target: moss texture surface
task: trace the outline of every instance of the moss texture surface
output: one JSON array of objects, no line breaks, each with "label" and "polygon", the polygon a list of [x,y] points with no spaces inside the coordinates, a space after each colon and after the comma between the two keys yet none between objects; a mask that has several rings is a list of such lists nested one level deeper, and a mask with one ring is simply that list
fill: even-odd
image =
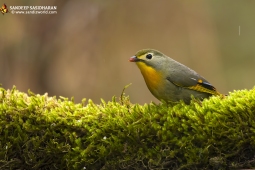
[{"label": "moss texture surface", "polygon": [[0,89],[0,169],[119,169],[219,169],[250,168],[255,167],[255,89],[235,91],[224,97],[212,97],[201,102],[193,100],[189,106],[181,102],[175,105],[168,105],[164,103],[157,105],[152,103],[143,105],[131,104],[128,97],[122,95],[119,101],[114,96],[112,101],[106,102],[102,100],[100,104],[94,104],[91,100],[74,103],[72,99],[51,97],[47,95],[36,95],[31,92],[26,93],[20,92],[14,88],[10,90]]}]

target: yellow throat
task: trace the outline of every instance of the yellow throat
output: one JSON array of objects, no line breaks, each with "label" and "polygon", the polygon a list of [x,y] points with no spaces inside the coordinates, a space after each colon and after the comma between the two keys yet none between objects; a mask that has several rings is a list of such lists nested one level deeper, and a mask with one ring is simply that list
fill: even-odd
[{"label": "yellow throat", "polygon": [[138,62],[136,63],[140,70],[148,87],[150,91],[153,91],[159,88],[161,87],[158,85],[163,85],[162,78],[162,74],[158,71],[157,71],[152,67],[147,65],[143,62]]}]

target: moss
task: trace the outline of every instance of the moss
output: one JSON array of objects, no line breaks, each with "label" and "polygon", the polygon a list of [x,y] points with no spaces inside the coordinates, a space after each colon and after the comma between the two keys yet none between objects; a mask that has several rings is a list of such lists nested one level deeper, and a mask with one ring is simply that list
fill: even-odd
[{"label": "moss", "polygon": [[223,98],[219,97],[212,97],[201,102],[193,100],[189,106],[181,102],[175,105],[164,103],[157,105],[153,103],[142,105],[132,104],[127,96],[122,95],[119,102],[114,96],[109,102],[102,100],[100,104],[96,104],[92,101],[83,99],[80,103],[74,103],[73,99],[50,97],[46,94],[42,95],[36,95],[30,91],[26,93],[20,92],[15,88],[8,90],[0,87],[0,169],[102,169],[219,169],[248,168],[255,167],[255,89],[235,91]]}]

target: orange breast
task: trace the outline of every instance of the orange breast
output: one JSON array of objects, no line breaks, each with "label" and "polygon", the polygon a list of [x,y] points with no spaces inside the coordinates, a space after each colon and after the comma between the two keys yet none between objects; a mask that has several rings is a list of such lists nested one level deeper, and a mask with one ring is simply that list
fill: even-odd
[{"label": "orange breast", "polygon": [[154,68],[151,67],[146,65],[146,64],[142,62],[138,62],[137,64],[141,72],[148,87],[151,92],[153,92],[153,91],[158,89],[159,87],[160,89],[160,84],[162,87],[162,74],[154,69]]}]

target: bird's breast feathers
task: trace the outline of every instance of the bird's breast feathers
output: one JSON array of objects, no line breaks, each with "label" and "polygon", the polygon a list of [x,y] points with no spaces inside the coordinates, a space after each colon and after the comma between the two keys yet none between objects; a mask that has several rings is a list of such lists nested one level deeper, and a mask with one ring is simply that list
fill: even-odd
[{"label": "bird's breast feathers", "polygon": [[153,91],[161,87],[158,86],[161,86],[163,82],[162,83],[163,78],[161,73],[160,72],[155,70],[153,67],[149,66],[142,62],[137,62],[137,64],[141,72],[148,87],[151,91]]}]

